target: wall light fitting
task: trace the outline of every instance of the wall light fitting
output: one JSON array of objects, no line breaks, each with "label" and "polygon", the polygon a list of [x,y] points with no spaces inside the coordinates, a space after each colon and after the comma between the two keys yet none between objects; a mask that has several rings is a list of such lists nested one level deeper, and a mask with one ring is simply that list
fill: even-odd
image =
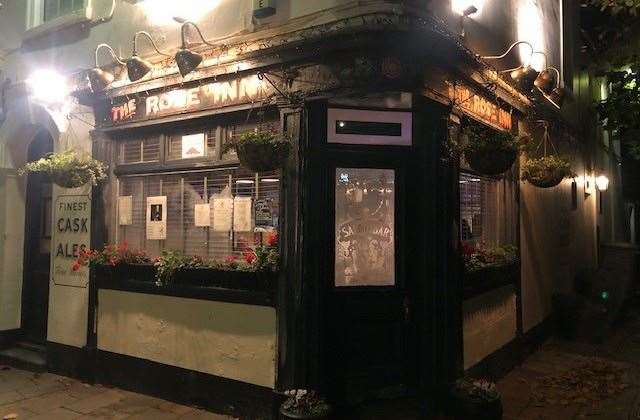
[{"label": "wall light fitting", "polygon": [[156,52],[161,55],[167,57],[171,57],[171,56],[160,51],[149,33],[145,31],[139,31],[134,34],[133,41],[133,46],[132,57],[126,61],[126,68],[127,66],[129,81],[134,82],[141,79],[150,72],[153,66],[151,63],[139,57],[137,51],[137,42],[138,36],[143,35],[148,38]]},{"label": "wall light fitting", "polygon": [[95,67],[89,70],[88,76],[92,91],[95,93],[100,93],[114,81],[115,77],[113,73],[106,71],[99,67],[98,58],[98,53],[102,48],[107,49],[118,64],[122,66],[126,64],[122,59],[118,57],[112,47],[107,44],[102,43],[97,46],[95,50]]},{"label": "wall light fitting", "polygon": [[194,23],[190,21],[187,21],[181,18],[174,17],[175,21],[182,24],[181,29],[181,36],[182,44],[180,50],[176,53],[175,58],[180,74],[184,77],[196,69],[203,60],[203,56],[188,49],[186,39],[186,30],[189,25],[195,28],[203,43],[210,46],[215,47],[215,45],[206,41],[199,27]]}]

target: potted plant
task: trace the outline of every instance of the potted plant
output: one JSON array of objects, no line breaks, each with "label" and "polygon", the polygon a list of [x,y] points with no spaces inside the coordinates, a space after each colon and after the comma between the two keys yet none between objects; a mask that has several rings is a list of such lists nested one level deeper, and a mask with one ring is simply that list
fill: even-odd
[{"label": "potted plant", "polygon": [[475,124],[471,124],[465,128],[464,132],[466,140],[461,149],[467,162],[472,169],[481,174],[492,176],[501,174],[509,170],[515,161],[518,155],[520,144],[519,139],[510,133],[495,130]]},{"label": "potted plant", "polygon": [[60,153],[52,153],[36,161],[27,163],[20,171],[21,175],[34,172],[46,173],[54,183],[65,188],[76,188],[84,185],[89,182],[94,186],[105,179],[107,175],[106,171],[107,167],[104,163],[94,159],[87,155],[81,156],[71,149]]},{"label": "potted plant", "polygon": [[149,281],[155,278],[155,269],[149,256],[144,251],[130,250],[126,242],[116,245],[105,245],[102,250],[81,250],[78,257],[72,265],[72,271],[77,271],[83,266],[88,266],[92,268],[102,276],[111,279],[115,276],[122,279],[132,279],[142,281]]},{"label": "potted plant", "polygon": [[521,178],[535,186],[541,188],[550,188],[558,185],[564,179],[574,176],[569,161],[564,158],[554,155],[549,155],[537,158],[527,158],[522,167]]},{"label": "potted plant", "polygon": [[284,392],[288,397],[286,401],[280,407],[281,419],[313,419],[317,420],[328,419],[331,409],[329,405],[316,391],[303,389],[292,389]]},{"label": "potted plant", "polygon": [[496,388],[494,383],[486,380],[476,380],[465,378],[457,381],[452,389],[449,410],[455,420],[498,420],[502,419],[502,407],[501,398]]},{"label": "potted plant", "polygon": [[257,172],[268,171],[276,169],[283,166],[290,152],[290,144],[287,138],[280,136],[275,133],[268,131],[253,131],[242,134],[239,138],[232,140],[226,145],[226,149],[235,149],[241,164],[252,171]]}]

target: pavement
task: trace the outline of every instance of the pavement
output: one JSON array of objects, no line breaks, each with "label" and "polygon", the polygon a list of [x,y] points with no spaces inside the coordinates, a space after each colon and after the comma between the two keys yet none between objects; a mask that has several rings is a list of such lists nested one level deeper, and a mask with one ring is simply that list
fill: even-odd
[{"label": "pavement", "polygon": [[589,340],[570,341],[552,338],[521,364],[496,384],[503,398],[504,420],[563,420],[578,419],[601,420],[625,420],[640,419],[640,315],[634,313],[597,343]]},{"label": "pavement", "polygon": [[47,373],[37,373],[0,366],[0,420],[26,419],[33,420],[98,420],[105,419],[118,420],[122,419],[133,420],[163,420],[186,419],[230,420],[233,418],[215,414],[192,407],[180,405],[167,401],[118,389],[95,385],[84,384],[76,380]]}]

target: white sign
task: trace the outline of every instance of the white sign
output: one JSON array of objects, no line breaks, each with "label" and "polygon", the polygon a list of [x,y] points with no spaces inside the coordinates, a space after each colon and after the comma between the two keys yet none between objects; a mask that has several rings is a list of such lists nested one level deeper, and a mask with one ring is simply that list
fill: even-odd
[{"label": "white sign", "polygon": [[132,225],[133,221],[133,196],[122,196],[118,198],[118,213],[119,225],[124,226]]},{"label": "white sign", "polygon": [[233,230],[237,232],[246,232],[253,231],[252,214],[252,198],[248,197],[236,196],[234,200],[233,223]]},{"label": "white sign", "polygon": [[220,232],[228,232],[232,230],[233,211],[234,201],[232,197],[214,197],[212,202],[214,215],[213,216],[213,230]]},{"label": "white sign", "polygon": [[76,287],[87,287],[89,275],[89,267],[73,265],[82,250],[88,250],[90,246],[91,216],[91,199],[89,195],[62,195],[57,198],[54,207],[53,245],[52,268],[52,281],[57,285]]},{"label": "white sign", "polygon": [[182,159],[196,158],[205,156],[205,135],[206,134],[202,133],[195,134],[182,136]]},{"label": "white sign", "polygon": [[149,240],[162,240],[166,239],[167,223],[167,196],[155,196],[147,198],[146,221],[146,238]]},{"label": "white sign", "polygon": [[194,213],[194,223],[196,227],[210,227],[210,206],[207,202],[207,204],[195,204]]}]

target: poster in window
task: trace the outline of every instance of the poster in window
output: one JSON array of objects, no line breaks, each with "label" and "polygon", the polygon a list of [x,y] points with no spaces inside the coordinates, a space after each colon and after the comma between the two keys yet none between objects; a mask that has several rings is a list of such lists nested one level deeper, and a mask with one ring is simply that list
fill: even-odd
[{"label": "poster in window", "polygon": [[209,227],[211,218],[210,213],[210,205],[207,203],[203,204],[195,204],[194,213],[194,223],[196,227]]},{"label": "poster in window", "polygon": [[254,205],[255,223],[256,227],[273,227],[275,223],[274,224],[273,211],[273,199],[269,198],[265,199],[256,200]]},{"label": "poster in window", "polygon": [[252,198],[244,196],[236,196],[234,199],[233,224],[233,230],[237,232],[246,232],[253,231],[252,216]]},{"label": "poster in window", "polygon": [[122,196],[118,198],[118,213],[119,225],[124,226],[132,225],[133,221],[133,196]]},{"label": "poster in window", "polygon": [[186,135],[182,136],[182,159],[196,158],[205,156],[205,145],[206,145],[204,133],[197,133],[199,134]]},{"label": "poster in window", "polygon": [[389,286],[395,284],[395,173],[392,169],[347,168],[337,168],[335,187],[335,287],[356,286]]},{"label": "poster in window", "polygon": [[232,230],[233,212],[234,199],[230,196],[214,196],[212,201],[213,211],[213,230],[217,232],[228,232]]},{"label": "poster in window", "polygon": [[146,238],[149,240],[166,240],[167,224],[167,196],[154,196],[147,198],[146,223]]}]

